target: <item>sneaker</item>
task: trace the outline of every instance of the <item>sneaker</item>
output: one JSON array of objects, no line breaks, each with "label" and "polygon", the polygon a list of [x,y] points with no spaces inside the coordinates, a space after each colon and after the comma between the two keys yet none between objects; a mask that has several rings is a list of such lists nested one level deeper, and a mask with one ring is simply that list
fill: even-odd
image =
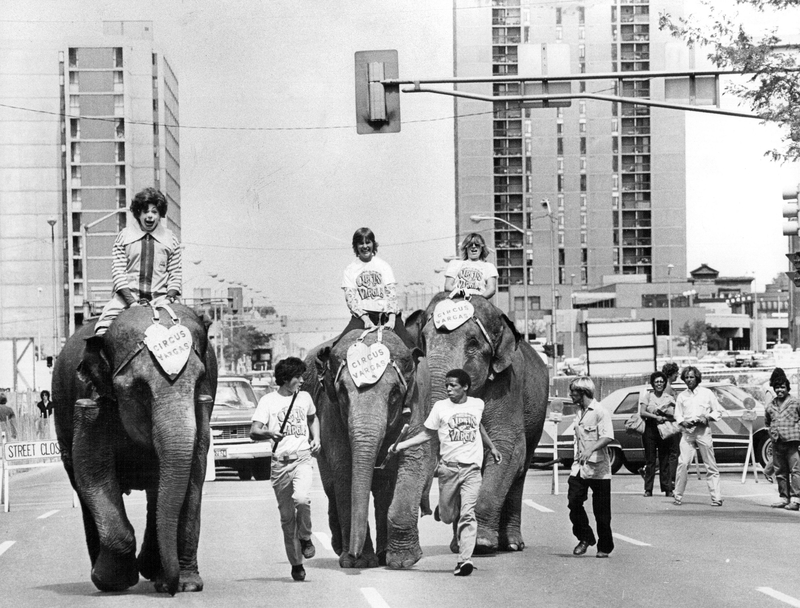
[{"label": "sneaker", "polygon": [[785,506],[784,509],[787,510],[792,511],[796,511],[800,510],[800,503],[795,502],[791,502]]},{"label": "sneaker", "polygon": [[458,562],[454,570],[454,576],[468,576],[473,572],[474,566],[471,561],[468,560],[463,562]]},{"label": "sneaker", "polygon": [[296,566],[292,566],[291,573],[293,580],[298,581],[305,581],[306,573],[303,565],[298,565]]},{"label": "sneaker", "polygon": [[300,544],[302,553],[305,559],[309,559],[315,557],[315,547],[311,539],[300,539]]},{"label": "sneaker", "polygon": [[680,506],[682,505],[682,501],[681,497],[675,496],[673,501],[673,505]]},{"label": "sneaker", "polygon": [[609,557],[609,553],[601,551],[598,550],[596,556],[598,558],[607,558]]},{"label": "sneaker", "polygon": [[721,499],[719,500],[712,500],[711,505],[715,507],[721,507],[723,504],[723,500]]},{"label": "sneaker", "polygon": [[787,501],[782,500],[769,505],[773,508],[783,508],[787,507],[790,503]]}]

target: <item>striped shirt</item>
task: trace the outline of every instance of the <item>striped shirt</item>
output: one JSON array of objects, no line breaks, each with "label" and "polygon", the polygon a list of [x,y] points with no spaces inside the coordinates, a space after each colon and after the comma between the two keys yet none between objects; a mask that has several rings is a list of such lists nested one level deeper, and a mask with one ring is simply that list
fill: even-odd
[{"label": "striped shirt", "polygon": [[125,228],[118,234],[112,250],[113,255],[112,276],[114,293],[126,288],[131,289],[138,298],[152,299],[167,294],[171,289],[181,293],[182,273],[181,251],[180,244],[175,234],[161,223],[150,233],[143,231],[138,222]]}]

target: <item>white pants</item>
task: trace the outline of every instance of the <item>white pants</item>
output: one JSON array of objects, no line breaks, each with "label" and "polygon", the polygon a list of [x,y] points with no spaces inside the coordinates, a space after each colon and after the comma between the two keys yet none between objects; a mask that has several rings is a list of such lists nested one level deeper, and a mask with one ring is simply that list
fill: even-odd
[{"label": "white pants", "polygon": [[677,499],[682,499],[687,482],[689,467],[694,457],[695,449],[699,449],[702,459],[707,471],[706,480],[712,501],[721,501],[720,476],[713,448],[712,434],[710,428],[704,425],[688,432],[683,431],[680,443],[680,452],[674,494]]}]

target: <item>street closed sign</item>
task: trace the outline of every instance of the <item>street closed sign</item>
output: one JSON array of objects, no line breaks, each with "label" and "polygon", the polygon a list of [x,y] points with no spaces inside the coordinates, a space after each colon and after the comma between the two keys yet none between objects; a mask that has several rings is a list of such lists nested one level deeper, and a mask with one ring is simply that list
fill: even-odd
[{"label": "street closed sign", "polygon": [[49,441],[27,442],[8,443],[4,445],[3,458],[8,462],[16,461],[35,458],[51,458],[60,457],[60,451],[58,441],[54,440]]}]

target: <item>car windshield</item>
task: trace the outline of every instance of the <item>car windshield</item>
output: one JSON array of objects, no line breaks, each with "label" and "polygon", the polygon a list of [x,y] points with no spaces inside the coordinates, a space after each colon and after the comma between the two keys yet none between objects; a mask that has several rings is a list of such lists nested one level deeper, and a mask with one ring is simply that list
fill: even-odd
[{"label": "car windshield", "polygon": [[220,405],[236,409],[248,409],[255,408],[257,400],[250,385],[243,381],[220,381],[217,388],[215,401],[215,405]]},{"label": "car windshield", "polygon": [[730,386],[715,386],[710,388],[715,394],[721,406],[728,411],[740,411],[746,409],[744,405],[744,399],[749,396],[746,392],[736,387]]}]

